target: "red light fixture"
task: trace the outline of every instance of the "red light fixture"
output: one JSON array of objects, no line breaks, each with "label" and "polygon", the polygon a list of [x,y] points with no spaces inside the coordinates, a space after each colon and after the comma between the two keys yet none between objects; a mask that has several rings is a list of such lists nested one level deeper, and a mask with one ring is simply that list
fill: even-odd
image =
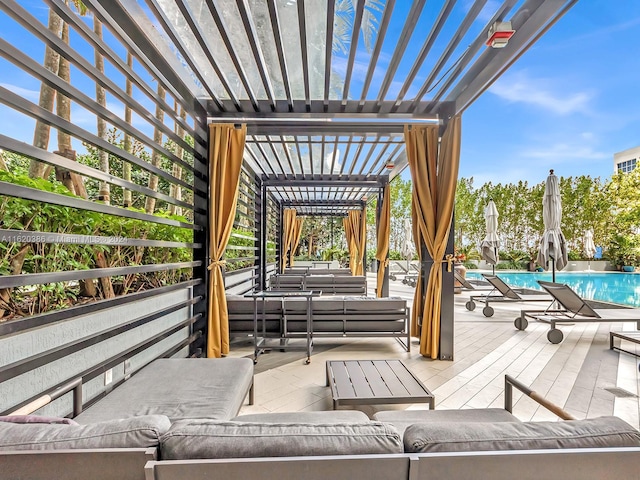
[{"label": "red light fixture", "polygon": [[392,162],[389,162],[385,164],[385,168],[388,170],[392,170],[395,166],[396,165]]},{"label": "red light fixture", "polygon": [[488,34],[488,39],[485,45],[495,48],[502,48],[506,46],[509,40],[515,32],[512,28],[511,22],[509,20],[504,22],[495,22],[490,28]]}]

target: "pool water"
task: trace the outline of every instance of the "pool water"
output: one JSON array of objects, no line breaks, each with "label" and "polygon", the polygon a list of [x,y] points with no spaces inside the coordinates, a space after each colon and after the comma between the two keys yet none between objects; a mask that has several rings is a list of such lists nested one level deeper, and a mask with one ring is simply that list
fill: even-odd
[{"label": "pool water", "polygon": [[[556,272],[556,282],[566,284],[584,298],[640,307],[640,274],[636,273],[608,272]],[[552,281],[552,273],[496,271],[496,275],[511,286],[537,289],[542,290],[536,280]],[[471,279],[482,279],[481,273],[472,270],[468,270],[466,276]]]}]

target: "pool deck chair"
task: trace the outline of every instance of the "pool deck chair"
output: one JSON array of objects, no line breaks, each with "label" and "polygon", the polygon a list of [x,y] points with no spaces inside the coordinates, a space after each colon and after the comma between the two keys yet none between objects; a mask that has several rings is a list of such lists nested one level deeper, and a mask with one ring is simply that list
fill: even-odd
[{"label": "pool deck chair", "polygon": [[563,332],[555,327],[557,323],[601,322],[636,322],[636,328],[640,331],[640,309],[602,302],[586,300],[581,297],[567,285],[563,284],[543,281],[537,281],[555,300],[557,308],[540,311],[528,310],[521,311],[521,315],[515,321],[516,328],[523,331],[528,325],[528,318],[549,324],[550,328],[546,338],[553,344],[559,344],[563,339]]},{"label": "pool deck chair", "polygon": [[491,290],[492,288],[490,284],[486,282],[482,281],[476,281],[473,283],[468,280],[464,277],[461,276],[458,272],[454,270],[454,278],[461,286],[461,290],[468,291]]},{"label": "pool deck chair", "polygon": [[487,294],[471,295],[469,300],[465,305],[468,311],[473,311],[476,307],[476,302],[484,302],[485,305],[482,311],[486,317],[490,317],[494,314],[494,310],[489,304],[493,302],[526,302],[543,301],[549,303],[553,301],[552,297],[545,293],[537,290],[522,288],[512,288],[496,275],[486,274],[481,275],[490,283],[493,288]]}]

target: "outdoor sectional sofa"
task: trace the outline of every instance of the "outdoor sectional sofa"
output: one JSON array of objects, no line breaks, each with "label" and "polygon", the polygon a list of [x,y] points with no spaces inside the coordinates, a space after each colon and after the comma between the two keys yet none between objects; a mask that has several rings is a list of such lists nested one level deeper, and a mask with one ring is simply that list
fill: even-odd
[{"label": "outdoor sectional sofa", "polygon": [[[134,382],[113,400],[100,404],[116,392],[120,386],[77,418],[82,425],[0,423],[0,477],[19,479],[67,478],[162,480],[193,478],[243,478],[280,479],[284,478],[350,480],[361,477],[371,480],[448,479],[501,479],[578,478],[585,480],[608,478],[638,479],[637,465],[640,460],[640,432],[616,417],[554,422],[521,422],[506,409],[380,411],[371,420],[362,412],[351,410],[255,414],[228,417],[238,406],[237,401],[248,386],[247,377],[253,367],[248,359],[203,360],[216,368],[229,360],[219,378],[229,383],[234,395],[208,397],[212,390],[187,389],[189,374],[180,379],[172,375],[181,365],[161,364],[156,372],[166,371],[158,381],[163,381],[165,391],[177,385],[176,393],[157,399],[158,390],[148,391],[148,380]],[[112,409],[129,395],[131,400],[122,404],[122,412]],[[196,366],[195,374],[202,374],[205,364]],[[164,410],[174,415],[146,414]],[[226,376],[238,367],[239,375]],[[208,370],[209,377],[218,377],[214,370]],[[204,385],[211,385],[207,378],[200,377]],[[210,412],[206,411],[212,403],[217,406]],[[189,359],[182,362],[198,362],[202,359]]]},{"label": "outdoor sectional sofa", "polygon": [[[330,337],[389,337],[396,338],[410,352],[409,310],[406,300],[393,297],[380,298],[360,296],[329,296],[313,298],[311,302],[313,330],[313,338]],[[306,300],[297,298],[293,299],[270,298],[259,302],[258,310],[260,318],[264,307],[265,330],[266,336],[288,338],[306,335]],[[254,335],[254,306],[252,298],[227,294],[227,301],[230,335],[235,336]],[[259,326],[260,333],[262,325],[260,321]]]}]

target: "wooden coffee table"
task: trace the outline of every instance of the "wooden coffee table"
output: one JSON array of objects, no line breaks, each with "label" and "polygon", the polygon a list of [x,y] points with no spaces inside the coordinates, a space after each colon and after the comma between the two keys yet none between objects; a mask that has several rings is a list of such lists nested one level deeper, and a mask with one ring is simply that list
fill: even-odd
[{"label": "wooden coffee table", "polygon": [[342,361],[332,360],[326,362],[326,371],[327,385],[331,387],[334,409],[341,405],[399,404],[408,403],[428,403],[431,410],[435,408],[435,399],[433,395],[415,375],[399,360],[350,360]]}]

